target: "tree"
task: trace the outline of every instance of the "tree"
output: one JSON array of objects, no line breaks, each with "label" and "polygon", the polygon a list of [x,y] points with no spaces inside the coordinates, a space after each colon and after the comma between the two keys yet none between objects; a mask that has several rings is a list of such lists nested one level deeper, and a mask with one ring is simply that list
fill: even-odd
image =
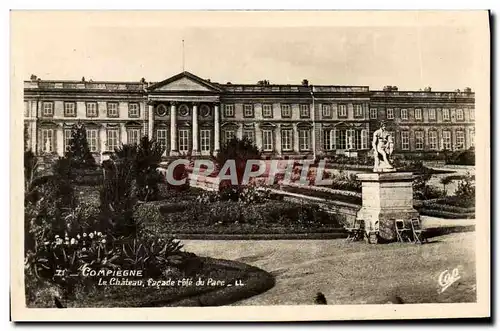
[{"label": "tree", "polygon": [[92,168],[96,166],[95,160],[90,150],[87,139],[85,126],[82,124],[75,124],[72,129],[72,135],[68,151],[67,150],[66,155],[71,161],[72,167],[81,168]]},{"label": "tree", "polygon": [[443,190],[445,197],[447,194],[446,186],[452,182],[453,178],[454,177],[448,176],[444,176],[446,177],[441,178],[440,182],[443,186]]},{"label": "tree", "polygon": [[[252,141],[246,137],[242,139],[234,138],[224,144],[218,154],[216,155],[215,160],[219,171],[228,160],[234,160],[235,163],[238,185],[231,185],[233,190],[237,192],[241,191],[242,182],[245,169],[248,160],[257,160],[261,159],[261,153]],[[221,183],[223,188],[230,185],[227,183]]]}]

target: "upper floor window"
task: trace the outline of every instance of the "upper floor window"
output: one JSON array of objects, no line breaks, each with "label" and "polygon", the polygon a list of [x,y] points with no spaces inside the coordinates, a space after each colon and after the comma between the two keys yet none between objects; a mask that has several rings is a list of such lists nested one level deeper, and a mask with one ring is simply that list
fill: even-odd
[{"label": "upper floor window", "polygon": [[377,108],[371,108],[370,111],[370,119],[377,119]]},{"label": "upper floor window", "polygon": [[433,108],[429,108],[431,109],[428,109],[429,120],[436,120],[436,110]]},{"label": "upper floor window", "polygon": [[227,117],[234,117],[234,105],[232,104],[226,104],[224,107],[224,116]]},{"label": "upper floor window", "polygon": [[108,117],[117,117],[119,116],[118,109],[118,103],[114,102],[109,102],[107,105],[107,109]]},{"label": "upper floor window", "polygon": [[361,104],[355,104],[354,107],[354,116],[357,117],[363,117],[363,109]]},{"label": "upper floor window", "polygon": [[289,104],[282,104],[281,107],[281,114],[282,118],[291,118],[291,108]]},{"label": "upper floor window", "polygon": [[340,104],[338,110],[338,117],[347,117],[347,105],[343,104]]},{"label": "upper floor window", "polygon": [[418,108],[416,108],[415,111],[415,119],[418,120],[422,120],[422,109]]},{"label": "upper floor window", "polygon": [[97,103],[95,102],[87,102],[86,105],[86,111],[87,117],[97,117],[98,115],[97,107]]},{"label": "upper floor window", "polygon": [[322,117],[329,118],[333,117],[332,116],[331,105],[329,104],[323,104],[322,107]]},{"label": "upper floor window", "polygon": [[264,104],[262,107],[262,116],[265,118],[272,118],[272,105],[270,104]]},{"label": "upper floor window", "polygon": [[450,110],[446,108],[444,108],[442,109],[443,121],[449,121],[450,119]]},{"label": "upper floor window", "polygon": [[394,119],[394,110],[392,108],[388,108],[387,111],[387,119]]},{"label": "upper floor window", "polygon": [[134,102],[135,103],[129,103],[128,106],[128,117],[139,117],[140,115],[139,104]]},{"label": "upper floor window", "polygon": [[308,118],[310,117],[309,108],[309,104],[301,104],[300,107],[300,117],[303,118]]},{"label": "upper floor window", "polygon": [[245,104],[243,108],[244,112],[244,117],[254,117],[254,109],[252,104]]},{"label": "upper floor window", "polygon": [[457,121],[463,121],[464,119],[464,113],[463,109],[457,109],[456,111]]},{"label": "upper floor window", "polygon": [[75,117],[76,115],[76,104],[73,102],[64,102],[64,116],[67,117]]},{"label": "upper floor window", "polygon": [[401,119],[404,120],[408,120],[408,110],[406,109],[401,109]]},{"label": "upper floor window", "polygon": [[42,116],[53,116],[54,114],[54,106],[53,102],[43,102],[42,107]]}]

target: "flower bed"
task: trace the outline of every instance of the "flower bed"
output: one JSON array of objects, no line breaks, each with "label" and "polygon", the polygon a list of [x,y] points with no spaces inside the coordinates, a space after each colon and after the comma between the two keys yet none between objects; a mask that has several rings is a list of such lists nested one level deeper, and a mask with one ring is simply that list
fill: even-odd
[{"label": "flower bed", "polygon": [[280,234],[293,233],[326,232],[333,229],[337,230],[342,227],[338,216],[330,214],[314,205],[293,203],[278,201],[271,201],[255,204],[248,204],[232,201],[217,201],[212,203],[192,202],[169,203],[163,204],[145,204],[139,207],[136,211],[135,217],[143,221],[150,230],[156,233],[191,234],[201,233],[210,234]]},{"label": "flower bed", "polygon": [[356,192],[340,190],[329,189],[325,188],[321,189],[312,189],[312,186],[303,187],[296,185],[298,186],[282,186],[280,189],[286,192],[301,194],[308,196],[323,198],[328,200],[332,200],[342,202],[359,205],[361,205],[362,201],[361,194]]}]

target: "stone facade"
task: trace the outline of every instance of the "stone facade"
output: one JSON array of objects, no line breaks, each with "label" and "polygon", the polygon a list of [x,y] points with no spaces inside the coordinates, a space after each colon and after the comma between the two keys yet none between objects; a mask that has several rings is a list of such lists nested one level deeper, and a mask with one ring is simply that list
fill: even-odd
[{"label": "stone facade", "polygon": [[267,157],[298,158],[343,154],[354,156],[371,149],[371,135],[381,119],[389,121],[389,129],[395,132],[396,151],[415,153],[432,151],[464,149],[473,145],[474,123],[474,92],[424,92],[370,91],[367,86],[312,86],[305,81],[299,85],[272,85],[265,81],[252,85],[214,83],[185,71],[158,83],[134,82],[50,81],[34,78],[24,83],[24,96],[25,104],[24,119],[28,137],[28,147],[40,155],[46,154],[63,155],[69,140],[71,126],[78,121],[86,125],[89,143],[97,158],[102,158],[103,153],[112,151],[121,144],[137,142],[144,135],[157,139],[165,146],[165,156],[190,155],[210,156],[217,152],[222,144],[233,136],[251,138]]}]

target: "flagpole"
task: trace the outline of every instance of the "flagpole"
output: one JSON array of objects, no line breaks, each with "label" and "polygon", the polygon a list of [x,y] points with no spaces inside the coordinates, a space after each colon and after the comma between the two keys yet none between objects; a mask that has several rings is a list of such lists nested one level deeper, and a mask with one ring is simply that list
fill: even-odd
[{"label": "flagpole", "polygon": [[185,60],[184,45],[184,38],[182,41],[182,70],[184,73],[185,69]]}]

